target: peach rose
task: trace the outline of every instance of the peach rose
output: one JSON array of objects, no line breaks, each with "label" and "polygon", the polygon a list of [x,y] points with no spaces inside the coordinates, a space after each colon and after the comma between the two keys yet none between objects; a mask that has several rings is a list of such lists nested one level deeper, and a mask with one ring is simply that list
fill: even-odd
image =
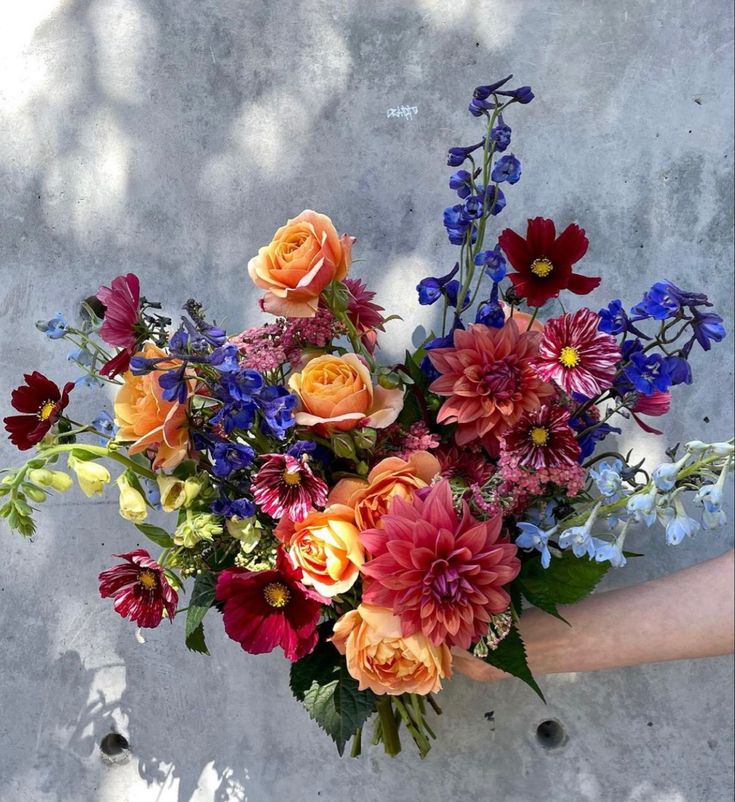
[{"label": "peach rose", "polygon": [[399,695],[403,693],[417,693],[423,695],[441,690],[441,680],[452,676],[450,649],[445,644],[435,646],[421,633],[406,637],[401,635],[400,620],[388,609],[361,603],[358,608],[345,614],[336,622],[331,640],[341,654],[346,655],[348,672],[359,682],[359,690],[369,689],[378,694]]},{"label": "peach rose", "polygon": [[263,301],[263,309],[271,314],[288,317],[311,317],[315,315],[320,294],[332,280],[340,281],[346,276],[350,264],[353,239],[347,235],[339,237],[329,217],[310,210],[306,210],[277,230],[270,244],[259,249],[258,255],[249,261],[248,270],[250,277],[255,284],[266,291]]},{"label": "peach rose", "polygon": [[417,451],[411,455],[408,461],[395,457],[385,458],[375,465],[368,475],[367,481],[359,479],[341,479],[331,491],[329,498],[331,503],[344,503],[354,509],[355,521],[361,531],[381,526],[381,519],[389,510],[393,498],[398,497],[409,500],[415,491],[429,485],[434,477],[440,472],[440,463],[435,457],[426,451]]},{"label": "peach rose", "polygon": [[348,431],[362,424],[383,429],[395,421],[403,406],[403,390],[399,388],[388,390],[378,385],[373,386],[369,370],[358,356],[349,352],[343,356],[325,355],[318,356],[308,361],[300,372],[291,375],[288,386],[300,398],[300,407],[295,414],[296,423],[301,426],[320,427],[325,431]]},{"label": "peach rose", "polygon": [[359,532],[354,522],[353,509],[343,505],[330,505],[323,512],[313,511],[302,521],[279,525],[275,533],[284,540],[291,562],[302,570],[302,583],[313,587],[321,595],[329,598],[349,590],[355,582],[364,561],[364,550],[359,538]]},{"label": "peach rose", "polygon": [[[133,443],[128,448],[130,455],[152,450],[157,452],[153,463],[154,470],[175,468],[186,457],[189,441],[187,426],[186,405],[175,401],[166,401],[162,396],[163,391],[158,381],[160,374],[157,370],[139,377],[128,371],[123,376],[123,385],[118,392],[114,404],[115,421],[119,429],[116,440]],[[147,359],[165,357],[166,353],[151,343],[146,343],[141,355]],[[176,365],[175,361],[160,363],[159,367],[172,367]]]}]

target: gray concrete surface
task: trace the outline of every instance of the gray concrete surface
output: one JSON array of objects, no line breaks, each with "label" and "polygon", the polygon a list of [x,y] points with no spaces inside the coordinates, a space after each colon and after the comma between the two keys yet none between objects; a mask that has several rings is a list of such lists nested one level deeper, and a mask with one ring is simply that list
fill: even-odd
[{"label": "gray concrete surface", "polygon": [[[447,269],[455,255],[441,228],[441,209],[450,202],[444,156],[447,146],[477,140],[476,123],[464,111],[472,86],[511,72],[538,92],[536,102],[509,115],[524,173],[500,222],[517,226],[536,213],[581,223],[591,236],[587,270],[605,276],[595,302],[618,296],[631,303],[659,276],[709,293],[733,329],[733,10],[728,0],[564,0],[451,0],[301,0],[26,0],[0,9],[0,348],[0,414],[9,412],[8,392],[24,370],[37,368],[59,379],[74,377],[62,347],[46,341],[32,328],[35,318],[76,307],[81,298],[121,271],[138,271],[148,296],[166,295],[172,309],[194,294],[236,328],[259,319],[244,265],[285,218],[309,206],[331,214],[339,228],[359,236],[357,274],[364,276],[406,320],[393,326],[386,355],[399,355],[422,317],[411,289],[420,277]],[[718,802],[732,799],[733,743],[732,659],[727,658],[544,679],[548,708],[514,680],[488,688],[459,678],[444,692],[439,744],[423,764],[408,749],[395,761],[371,750],[359,761],[342,760],[287,690],[287,664],[278,656],[251,658],[226,638],[214,617],[208,629],[212,658],[187,653],[177,625],[152,632],[143,646],[97,594],[96,576],[113,554],[137,544],[132,528],[116,516],[115,494],[91,503],[76,491],[47,505],[35,543],[0,532],[0,800],[4,802],[164,802],[407,800]],[[713,355],[695,357],[696,385],[678,388],[663,440],[629,431],[623,441],[654,458],[678,439],[729,437],[732,426],[732,335]],[[733,542],[732,526],[669,549],[659,534],[636,534],[635,545],[648,555],[608,581],[608,586],[637,582],[721,553]],[[128,762],[114,766],[102,761],[97,742],[114,728],[130,738]],[[569,732],[567,745],[547,752],[534,741],[537,724],[557,717]],[[388,118],[387,110],[404,104],[419,109],[414,119]],[[99,402],[81,390],[76,401],[93,411]],[[0,463],[17,459],[3,441]],[[494,710],[495,730],[483,717]]]}]

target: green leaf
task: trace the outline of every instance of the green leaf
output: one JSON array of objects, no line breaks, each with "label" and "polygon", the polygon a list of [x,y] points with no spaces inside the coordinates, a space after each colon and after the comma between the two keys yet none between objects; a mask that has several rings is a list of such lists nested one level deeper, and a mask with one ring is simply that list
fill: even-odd
[{"label": "green leaf", "polygon": [[203,654],[209,655],[204,636],[203,624],[200,622],[198,626],[187,636],[185,641],[187,648],[191,651]]},{"label": "green leaf", "polygon": [[163,548],[171,548],[174,544],[173,539],[166,531],[159,527],[149,524],[135,524],[136,528],[155,544]]},{"label": "green leaf", "polygon": [[187,613],[185,632],[187,639],[199,628],[200,628],[205,615],[214,603],[215,597],[216,575],[208,572],[199,574],[195,581]]},{"label": "green leaf", "polygon": [[558,612],[557,605],[572,604],[581,600],[590,594],[609,569],[609,563],[601,563],[585,558],[576,558],[570,550],[557,557],[553,557],[548,569],[544,569],[540,562],[540,557],[532,559],[525,563],[517,580],[523,594],[530,603],[563,621],[565,620]]},{"label": "green leaf", "polygon": [[344,659],[332,644],[322,638],[313,652],[292,665],[290,686],[295,697],[303,703],[309,714],[326,733],[335,741],[339,754],[343,754],[347,742],[375,711],[377,698],[371,691],[359,691],[357,681],[349,675]]},{"label": "green leaf", "polygon": [[546,701],[543,694],[534,677],[528,665],[524,643],[514,622],[508,635],[500,641],[496,649],[490,651],[484,661],[520,679],[530,686],[544,702]]}]

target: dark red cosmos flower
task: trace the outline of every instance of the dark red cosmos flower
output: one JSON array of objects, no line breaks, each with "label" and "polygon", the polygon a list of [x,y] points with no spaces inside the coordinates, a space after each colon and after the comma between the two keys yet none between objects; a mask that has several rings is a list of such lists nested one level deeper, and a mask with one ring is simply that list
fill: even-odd
[{"label": "dark red cosmos flower", "polygon": [[100,335],[103,341],[122,350],[101,368],[100,374],[113,377],[127,370],[132,356],[137,349],[138,325],[140,318],[140,287],[139,280],[135,274],[130,273],[114,278],[110,287],[101,286],[96,297],[105,307],[103,323],[100,329]]},{"label": "dark red cosmos flower", "polygon": [[270,652],[280,645],[288,659],[295,662],[311,652],[318,642],[317,624],[319,619],[321,604],[329,601],[315,592],[306,588],[300,583],[301,571],[293,566],[280,548],[274,570],[253,571],[243,568],[226,569],[219,574],[215,594],[217,599],[224,604],[223,613],[224,628],[228,636],[239,643],[245,651],[255,655]]},{"label": "dark red cosmos flower", "polygon": [[14,389],[11,396],[11,404],[18,411],[25,414],[5,417],[4,422],[5,428],[10,433],[10,441],[21,450],[28,450],[41,441],[59,417],[61,412],[68,404],[68,396],[74,386],[73,382],[65,384],[63,390],[39,372],[35,371],[24,376],[26,384]]},{"label": "dark red cosmos flower", "polygon": [[505,435],[505,449],[516,457],[519,465],[537,470],[543,468],[552,468],[576,464],[580,451],[580,447],[568,423],[570,415],[568,411],[558,406],[546,405],[525,414],[515,426]]},{"label": "dark red cosmos flower", "polygon": [[497,239],[516,273],[510,273],[509,277],[513,284],[516,295],[527,300],[529,306],[540,307],[564,289],[580,295],[588,294],[601,283],[600,277],[588,277],[572,272],[572,265],[584,256],[589,244],[585,231],[575,224],[570,224],[557,238],[554,222],[540,217],[528,220],[526,239],[511,229],[505,229]]},{"label": "dark red cosmos flower", "polygon": [[114,597],[114,610],[122,616],[136,622],[139,627],[154,628],[160,624],[165,610],[171,621],[174,617],[178,600],[178,594],[169,583],[162,568],[154,561],[146,550],[138,549],[127,553],[114,555],[121,558],[124,562],[102,572],[99,576],[100,585],[99,590],[102,598]]}]

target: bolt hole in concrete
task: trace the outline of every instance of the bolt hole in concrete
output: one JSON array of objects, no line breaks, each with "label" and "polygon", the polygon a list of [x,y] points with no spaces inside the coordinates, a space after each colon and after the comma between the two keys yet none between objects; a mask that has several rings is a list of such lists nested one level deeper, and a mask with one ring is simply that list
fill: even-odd
[{"label": "bolt hole in concrete", "polygon": [[561,723],[554,719],[549,719],[541,722],[536,729],[536,738],[538,743],[545,749],[551,750],[556,749],[564,745],[567,740],[567,735],[565,730]]},{"label": "bolt hole in concrete", "polygon": [[115,732],[110,732],[101,739],[99,746],[104,761],[111,763],[122,763],[127,761],[129,757],[129,741],[122,735]]}]

